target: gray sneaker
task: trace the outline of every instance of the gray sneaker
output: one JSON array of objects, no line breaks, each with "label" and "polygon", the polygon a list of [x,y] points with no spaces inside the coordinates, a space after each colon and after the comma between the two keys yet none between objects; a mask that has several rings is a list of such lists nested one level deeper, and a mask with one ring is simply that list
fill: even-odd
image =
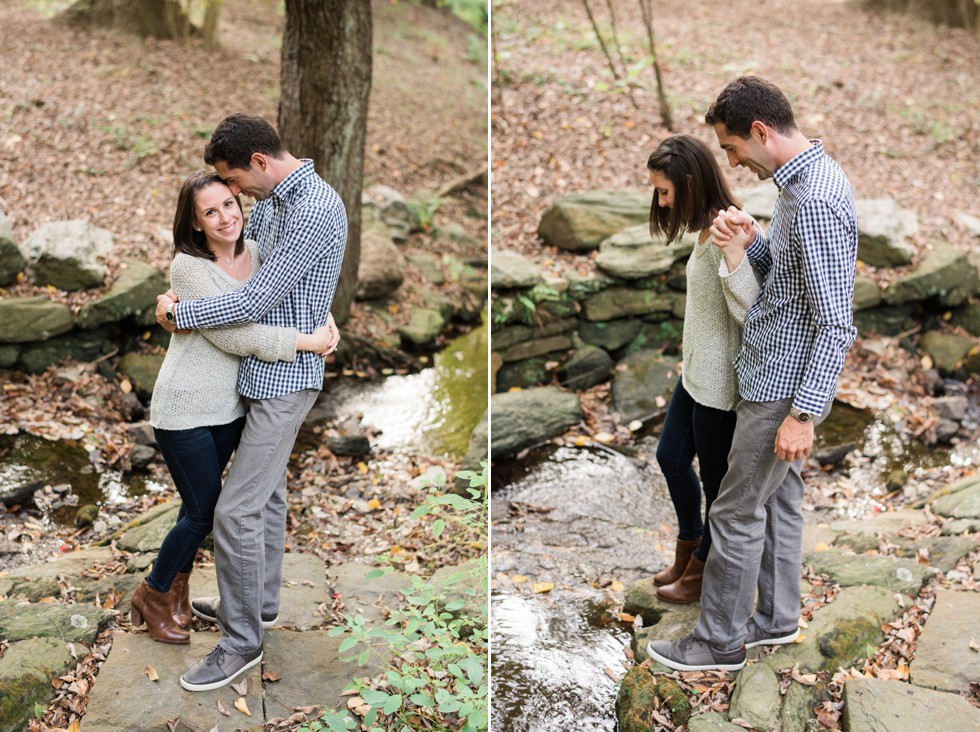
[{"label": "gray sneaker", "polygon": [[794,642],[799,637],[800,631],[798,626],[794,630],[771,632],[764,631],[757,626],[753,618],[750,618],[746,626],[747,633],[744,645],[746,649],[761,645],[780,644],[786,644]]},{"label": "gray sneaker", "polygon": [[[216,623],[217,619],[218,608],[221,600],[217,597],[200,597],[191,600],[191,608],[193,615],[206,621]],[[267,613],[261,613],[261,619],[263,628],[269,628],[274,626],[278,621],[278,613],[271,614]]]},{"label": "gray sneaker", "polygon": [[206,691],[220,688],[231,682],[242,672],[260,663],[263,656],[262,648],[244,655],[237,654],[227,651],[219,645],[205,657],[201,659],[184,673],[180,678],[180,683],[183,688],[190,691]]},{"label": "gray sneaker", "polygon": [[651,658],[674,670],[685,671],[713,670],[726,671],[738,671],[745,665],[746,655],[743,649],[727,652],[716,651],[707,644],[689,635],[677,640],[655,640],[647,644],[647,652]]}]

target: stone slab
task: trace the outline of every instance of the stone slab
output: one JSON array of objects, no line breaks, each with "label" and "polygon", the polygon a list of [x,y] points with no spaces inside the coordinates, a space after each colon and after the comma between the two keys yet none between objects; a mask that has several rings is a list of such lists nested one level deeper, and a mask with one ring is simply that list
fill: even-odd
[{"label": "stone slab", "polygon": [[912,559],[899,559],[891,557],[864,554],[858,555],[831,550],[822,552],[815,552],[804,556],[804,563],[810,565],[816,572],[829,575],[839,584],[844,587],[860,585],[873,585],[886,588],[894,592],[902,592],[911,596],[916,596],[924,583],[934,571]]},{"label": "stone slab", "polygon": [[968,647],[971,640],[980,642],[980,593],[975,592],[940,589],[937,593],[933,609],[918,640],[916,652],[910,667],[910,681],[915,685],[944,691],[969,693],[971,683],[980,679],[980,654]]},{"label": "stone slab", "polygon": [[980,710],[958,695],[921,688],[899,681],[860,678],[846,680],[844,692],[843,732],[948,732],[980,729]]},{"label": "stone slab", "polygon": [[400,591],[411,587],[411,579],[395,571],[377,578],[365,579],[365,574],[377,568],[368,565],[352,562],[330,568],[329,572],[334,593],[338,594],[344,606],[344,614],[352,616],[361,615],[369,625],[383,622],[386,616],[381,608],[386,607],[393,608],[401,606]]},{"label": "stone slab", "polygon": [[[219,638],[219,633],[199,632],[192,633],[190,646],[170,645],[154,641],[145,633],[136,634],[119,632],[114,635],[112,649],[92,688],[82,726],[83,732],[144,732],[148,730],[166,730],[168,722],[179,719],[177,730],[209,731],[215,728],[221,732],[243,729],[263,724],[263,691],[260,679],[263,663],[249,670],[235,681],[247,680],[248,689],[244,699],[253,716],[247,716],[234,707],[238,694],[229,686],[206,692],[189,692],[179,686],[179,676],[190,666],[213,649]],[[159,681],[150,681],[146,668],[151,666],[159,677]],[[219,699],[230,716],[221,715],[217,705]]]}]

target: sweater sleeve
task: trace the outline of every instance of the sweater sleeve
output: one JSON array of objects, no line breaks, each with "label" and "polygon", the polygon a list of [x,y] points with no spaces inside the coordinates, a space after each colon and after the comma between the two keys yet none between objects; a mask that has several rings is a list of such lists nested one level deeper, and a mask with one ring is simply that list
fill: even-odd
[{"label": "sweater sleeve", "polygon": [[[297,329],[247,323],[234,326],[201,329],[196,331],[220,350],[238,356],[252,356],[267,362],[282,361],[295,362]],[[224,294],[228,290],[207,270],[208,262],[204,259],[178,254],[171,264],[171,286],[182,302]]]},{"label": "sweater sleeve", "polygon": [[719,273],[726,302],[731,316],[743,327],[748,311],[757,299],[761,289],[759,275],[749,262],[748,257],[744,257],[734,271],[729,272],[727,262],[724,257],[720,257]]}]

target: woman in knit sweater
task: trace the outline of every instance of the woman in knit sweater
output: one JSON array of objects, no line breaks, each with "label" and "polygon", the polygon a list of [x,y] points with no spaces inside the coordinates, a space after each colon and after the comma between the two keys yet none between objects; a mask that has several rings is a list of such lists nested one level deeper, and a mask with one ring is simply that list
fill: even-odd
[{"label": "woman in knit sweater", "polygon": [[[166,536],[154,565],[133,596],[131,618],[135,627],[145,622],[151,636],[159,642],[189,644],[190,611],[188,580],[199,545],[211,531],[215,505],[221,488],[221,475],[239,441],[246,414],[237,389],[239,363],[244,355],[267,361],[294,361],[297,351],[329,352],[336,345],[337,333],[331,320],[308,336],[294,329],[254,324],[174,333],[153,392],[150,419],[158,443],[182,500],[176,524]],[[171,267],[171,287],[183,301],[209,297],[240,289],[255,273],[259,266],[255,243],[243,239],[243,214],[240,201],[214,173],[193,173],[184,183],[179,194],[174,221],[174,257]]]},{"label": "woman in knit sweater", "polygon": [[[710,545],[708,513],[728,467],[727,459],[735,427],[735,404],[737,397],[733,360],[741,344],[741,326],[760,289],[756,275],[749,265],[738,267],[751,238],[743,234],[723,249],[713,246],[708,230],[718,211],[738,206],[710,149],[700,140],[687,134],[666,138],[648,159],[647,168],[654,191],[650,216],[651,236],[664,236],[668,245],[689,232],[699,236],[687,264],[687,291],[683,335],[683,371],[671,398],[656,455],[677,514],[679,531],[673,565],[655,575],[658,597],[668,602],[689,603],[700,599],[702,573]],[[698,456],[701,484],[693,467],[694,456]],[[701,486],[705,495],[704,519],[701,515]]]}]

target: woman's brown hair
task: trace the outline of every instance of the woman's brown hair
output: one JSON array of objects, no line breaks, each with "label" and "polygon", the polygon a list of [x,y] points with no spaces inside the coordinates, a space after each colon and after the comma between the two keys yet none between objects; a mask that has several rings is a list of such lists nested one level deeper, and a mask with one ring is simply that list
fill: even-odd
[{"label": "woman's brown hair", "polygon": [[[180,253],[216,261],[216,256],[209,250],[205,233],[194,228],[196,216],[196,201],[198,193],[209,185],[216,184],[227,186],[215,172],[202,171],[190,175],[184,182],[179,192],[173,225],[173,255]],[[236,242],[235,255],[240,255],[245,249],[243,232],[244,226]],[[234,196],[241,213],[242,207],[239,196]]]},{"label": "woman's brown hair", "polygon": [[666,236],[666,244],[670,244],[685,232],[701,231],[709,226],[717,212],[733,205],[741,209],[741,204],[731,191],[718,163],[705,143],[692,135],[681,134],[666,138],[650,156],[647,163],[647,168],[663,175],[671,181],[674,187],[674,202],[671,209],[659,206],[659,193],[654,190],[649,220],[651,236],[656,239],[662,234]]}]

